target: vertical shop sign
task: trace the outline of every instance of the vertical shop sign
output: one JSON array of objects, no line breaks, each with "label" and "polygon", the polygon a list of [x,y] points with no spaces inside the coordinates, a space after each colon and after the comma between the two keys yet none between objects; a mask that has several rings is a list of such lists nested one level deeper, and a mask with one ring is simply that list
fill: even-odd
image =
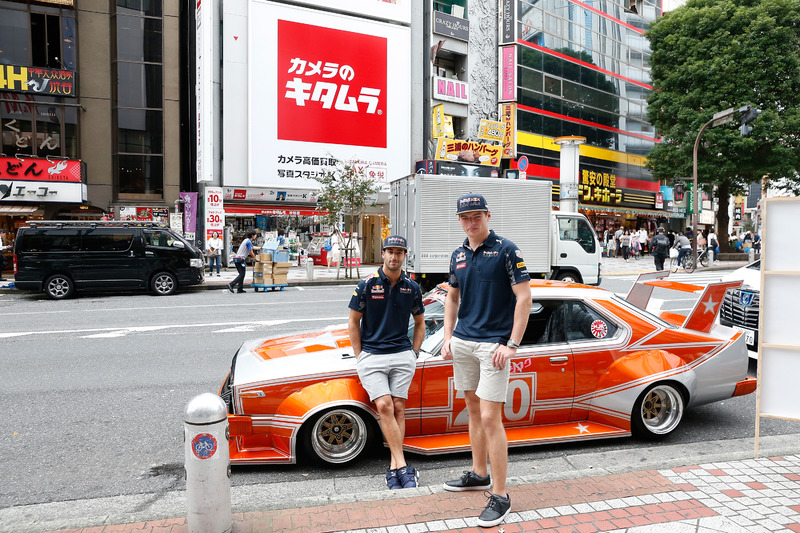
[{"label": "vertical shop sign", "polygon": [[444,107],[443,103],[433,107],[432,110],[432,138],[436,139],[437,138],[445,136],[445,122]]},{"label": "vertical shop sign", "polygon": [[505,44],[514,43],[516,40],[516,16],[515,12],[516,0],[500,0],[501,30],[501,39],[500,44]]},{"label": "vertical shop sign", "polygon": [[180,192],[180,198],[184,200],[183,222],[184,228],[184,235],[188,240],[192,241],[195,239],[197,216],[197,192]]},{"label": "vertical shop sign", "polygon": [[198,182],[210,182],[213,178],[213,165],[212,161],[213,153],[213,78],[212,73],[214,65],[213,54],[214,25],[213,20],[213,0],[196,0],[196,77],[195,81],[196,115],[196,178]]},{"label": "vertical shop sign", "polygon": [[211,237],[214,232],[218,232],[221,236],[224,225],[223,189],[220,187],[206,187],[205,192],[205,222],[206,234],[205,243],[207,248],[207,242]]},{"label": "vertical shop sign", "polygon": [[501,75],[500,80],[500,90],[501,100],[506,101],[516,101],[516,47],[512,45],[510,46],[501,47],[500,52]]},{"label": "vertical shop sign", "polygon": [[500,104],[500,115],[501,119],[504,124],[505,131],[502,143],[502,158],[516,158],[516,113],[515,104],[511,103]]}]

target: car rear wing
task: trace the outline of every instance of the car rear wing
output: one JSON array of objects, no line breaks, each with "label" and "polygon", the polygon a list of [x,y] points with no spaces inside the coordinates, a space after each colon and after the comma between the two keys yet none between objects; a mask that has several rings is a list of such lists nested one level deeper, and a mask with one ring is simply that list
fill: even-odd
[{"label": "car rear wing", "polygon": [[665,312],[661,314],[661,318],[684,328],[706,333],[710,332],[718,313],[727,290],[741,286],[742,281],[720,282],[708,284],[705,288],[693,284],[669,281],[665,279],[669,275],[669,271],[659,271],[650,273],[641,274],[627,295],[625,300],[642,309],[646,309],[654,287],[693,293],[703,291],[688,316]]}]

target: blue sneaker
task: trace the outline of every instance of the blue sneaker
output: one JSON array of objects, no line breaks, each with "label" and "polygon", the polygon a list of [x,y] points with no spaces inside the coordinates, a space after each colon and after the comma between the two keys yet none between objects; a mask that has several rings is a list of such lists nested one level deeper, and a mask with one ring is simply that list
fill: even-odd
[{"label": "blue sneaker", "polygon": [[388,469],[386,475],[386,481],[388,488],[394,490],[403,488],[402,483],[398,476],[398,473],[396,469]]},{"label": "blue sneaker", "polygon": [[411,466],[407,466],[401,468],[397,470],[397,475],[399,478],[403,488],[416,488],[419,475],[415,468]]}]

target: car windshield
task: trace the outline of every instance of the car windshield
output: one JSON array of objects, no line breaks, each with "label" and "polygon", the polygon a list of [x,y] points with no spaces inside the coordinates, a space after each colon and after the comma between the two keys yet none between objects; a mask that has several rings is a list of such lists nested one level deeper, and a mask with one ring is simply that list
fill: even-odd
[{"label": "car windshield", "polygon": [[[426,352],[434,353],[438,344],[441,343],[443,337],[444,315],[444,303],[434,300],[425,306],[424,314],[425,328],[425,337],[421,349]],[[408,333],[408,337],[413,343],[414,321],[414,317],[412,316],[409,323]]]}]

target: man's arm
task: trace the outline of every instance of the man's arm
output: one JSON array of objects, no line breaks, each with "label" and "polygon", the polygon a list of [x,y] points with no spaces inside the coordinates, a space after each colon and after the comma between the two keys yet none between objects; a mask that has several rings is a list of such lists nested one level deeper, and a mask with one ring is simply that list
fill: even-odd
[{"label": "man's arm", "polygon": [[[351,309],[350,311],[348,323],[348,332],[352,348],[355,356],[358,356],[361,352],[361,338],[360,325],[363,314],[357,311]],[[415,338],[416,336],[416,327],[415,329]]]},{"label": "man's arm", "polygon": [[[525,281],[513,285],[512,289],[516,298],[513,325],[510,339],[518,343],[521,341],[527,326],[532,303],[531,298],[530,281]],[[508,361],[516,354],[516,348],[509,348],[508,346],[500,345],[493,355],[493,366],[499,369],[503,369]]]},{"label": "man's arm", "polygon": [[418,352],[420,349],[425,336],[425,327],[424,314],[420,314],[418,315],[414,315],[414,330],[412,342],[412,349]]},{"label": "man's arm", "polygon": [[456,323],[460,301],[460,289],[449,287],[445,301],[444,322],[444,343],[441,352],[443,359],[447,360],[452,359],[452,354],[450,350],[450,342]]}]

